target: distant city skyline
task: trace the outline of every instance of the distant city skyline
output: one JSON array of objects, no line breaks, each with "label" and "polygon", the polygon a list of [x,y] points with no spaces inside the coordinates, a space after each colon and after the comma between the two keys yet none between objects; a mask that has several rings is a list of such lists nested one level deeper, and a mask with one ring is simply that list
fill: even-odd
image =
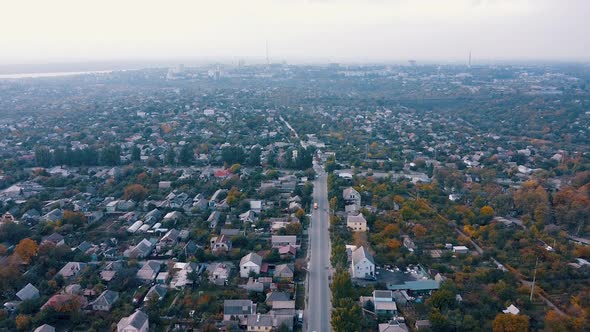
[{"label": "distant city skyline", "polygon": [[83,2],[71,0],[37,1],[25,0],[5,4],[0,23],[0,29],[5,32],[0,39],[3,47],[0,57],[0,65],[15,64],[69,62],[174,60],[179,61],[236,61],[242,58],[262,62],[266,61],[266,44],[268,40],[268,56],[271,62],[402,62],[412,59],[422,62],[438,62],[467,63],[471,52],[473,66],[481,61],[532,60],[575,61],[590,61],[590,40],[586,35],[590,25],[585,16],[590,10],[590,2],[582,0],[451,0],[447,1],[431,0],[364,0],[306,0],[194,1],[182,0],[170,2],[144,0]]}]

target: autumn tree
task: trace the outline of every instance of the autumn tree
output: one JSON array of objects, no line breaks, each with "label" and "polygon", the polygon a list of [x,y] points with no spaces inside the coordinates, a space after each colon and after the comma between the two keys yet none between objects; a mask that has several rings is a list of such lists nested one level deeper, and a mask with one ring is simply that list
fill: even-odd
[{"label": "autumn tree", "polygon": [[31,317],[28,315],[20,314],[16,316],[15,321],[16,328],[21,331],[27,330],[28,329],[31,322]]},{"label": "autumn tree", "polygon": [[238,174],[241,168],[241,165],[239,163],[235,163],[237,164],[233,164],[230,168],[229,171],[234,174]]},{"label": "autumn tree", "polygon": [[492,217],[494,214],[494,210],[491,206],[487,205],[485,206],[483,206],[480,210],[480,214],[484,216],[488,216]]},{"label": "autumn tree", "polygon": [[529,329],[529,317],[525,315],[504,314],[503,313],[496,316],[493,322],[493,332],[527,332]]},{"label": "autumn tree", "polygon": [[69,210],[65,210],[62,216],[62,220],[64,224],[70,224],[77,228],[82,226],[86,223],[87,219],[83,212],[76,212]]},{"label": "autumn tree", "polygon": [[389,239],[386,244],[387,248],[394,251],[398,250],[401,246],[401,242],[399,240],[393,239]]},{"label": "autumn tree", "polygon": [[425,234],[426,236],[427,229],[423,226],[420,224],[416,224],[413,228],[412,230],[414,234],[417,238],[422,238]]},{"label": "autumn tree", "polygon": [[514,194],[514,202],[517,208],[534,220],[540,223],[544,223],[547,219],[550,210],[549,201],[549,196],[546,190],[537,182],[533,180],[529,180],[524,183],[522,187],[517,190]]},{"label": "autumn tree", "polygon": [[288,235],[300,235],[302,231],[302,227],[301,223],[292,222],[292,223],[287,224],[285,227],[285,234]]},{"label": "autumn tree", "polygon": [[553,310],[549,310],[545,317],[545,326],[547,331],[551,332],[555,332],[571,330],[569,319],[566,317],[561,315]]},{"label": "autumn tree", "polygon": [[124,199],[128,200],[132,200],[138,202],[142,201],[146,198],[148,194],[148,190],[143,186],[140,184],[132,184],[127,186],[124,190]]},{"label": "autumn tree", "polygon": [[38,247],[37,243],[33,240],[28,238],[24,238],[26,239],[23,239],[16,245],[15,250],[15,254],[17,254],[24,262],[29,263],[30,263],[32,257],[36,255],[38,251]]},{"label": "autumn tree", "polygon": [[584,229],[585,225],[590,224],[590,194],[586,191],[580,189],[576,189],[572,187],[566,186],[556,193],[554,197],[554,202],[556,221],[569,229],[574,230],[578,233],[580,229]]}]

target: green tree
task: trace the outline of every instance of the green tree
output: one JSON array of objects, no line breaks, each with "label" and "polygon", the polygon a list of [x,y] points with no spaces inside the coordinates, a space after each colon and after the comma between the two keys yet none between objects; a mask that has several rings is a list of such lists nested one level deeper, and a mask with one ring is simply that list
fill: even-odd
[{"label": "green tree", "polygon": [[105,165],[114,166],[120,164],[121,152],[121,148],[118,144],[114,144],[106,147],[102,149],[101,154],[101,162]]},{"label": "green tree", "polygon": [[137,146],[133,146],[131,154],[131,160],[134,161],[140,161],[141,157],[141,151],[139,147]]},{"label": "green tree", "polygon": [[354,298],[354,291],[349,273],[344,270],[337,270],[333,277],[332,284],[332,291],[333,303],[338,304],[340,299],[350,298]]},{"label": "green tree", "polygon": [[183,165],[189,165],[193,163],[194,161],[194,152],[192,147],[190,144],[186,144],[181,148],[179,156],[179,162]]},{"label": "green tree", "polygon": [[35,148],[35,160],[37,164],[38,165],[44,167],[49,167],[52,163],[52,155],[48,148],[43,146],[42,146]]},{"label": "green tree", "polygon": [[339,306],[334,308],[332,312],[331,321],[332,328],[336,332],[352,332],[361,330],[362,315],[362,311],[360,305],[355,301],[349,298],[340,301]]},{"label": "green tree", "polygon": [[165,159],[165,163],[168,165],[173,165],[175,164],[176,156],[174,149],[169,149],[166,153]]}]

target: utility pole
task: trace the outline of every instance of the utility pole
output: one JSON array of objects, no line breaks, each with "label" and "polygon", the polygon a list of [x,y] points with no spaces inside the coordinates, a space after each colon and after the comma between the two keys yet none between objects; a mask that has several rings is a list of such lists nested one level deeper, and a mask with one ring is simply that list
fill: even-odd
[{"label": "utility pole", "polygon": [[530,300],[532,302],[534,290],[535,283],[536,279],[536,275],[538,262],[538,257],[537,257],[535,266],[533,279],[531,287]]}]

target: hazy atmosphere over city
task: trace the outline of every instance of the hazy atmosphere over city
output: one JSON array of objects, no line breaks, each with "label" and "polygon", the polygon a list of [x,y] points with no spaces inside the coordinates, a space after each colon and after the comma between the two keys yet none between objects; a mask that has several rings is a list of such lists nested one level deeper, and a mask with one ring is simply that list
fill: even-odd
[{"label": "hazy atmosphere over city", "polygon": [[169,0],[38,0],[3,1],[0,13],[0,332],[240,332],[590,332],[590,37],[590,1],[576,0]]},{"label": "hazy atmosphere over city", "polygon": [[265,58],[265,44],[268,40],[271,57],[278,61],[302,62],[309,61],[348,61],[352,62],[421,60],[465,62],[471,49],[474,59],[487,61],[510,60],[590,60],[590,40],[587,36],[590,26],[587,16],[590,11],[590,2],[583,0],[366,0],[239,0],[193,1],[115,0],[93,1],[60,0],[42,1],[5,1],[1,13],[2,49],[0,60],[1,64],[58,61],[93,61],[147,59],[205,59],[247,57],[261,59]]}]

